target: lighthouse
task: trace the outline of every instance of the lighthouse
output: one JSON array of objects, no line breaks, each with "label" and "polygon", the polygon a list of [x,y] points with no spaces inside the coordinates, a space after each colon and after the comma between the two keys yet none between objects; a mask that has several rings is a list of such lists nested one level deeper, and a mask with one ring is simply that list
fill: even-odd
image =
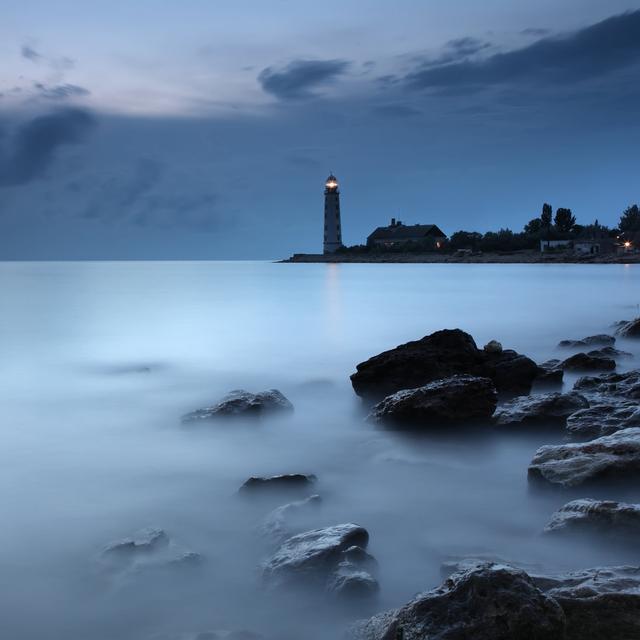
[{"label": "lighthouse", "polygon": [[337,179],[332,173],[326,180],[324,193],[325,197],[324,212],[324,239],[323,250],[324,254],[332,253],[342,246],[339,194],[339,189]]}]

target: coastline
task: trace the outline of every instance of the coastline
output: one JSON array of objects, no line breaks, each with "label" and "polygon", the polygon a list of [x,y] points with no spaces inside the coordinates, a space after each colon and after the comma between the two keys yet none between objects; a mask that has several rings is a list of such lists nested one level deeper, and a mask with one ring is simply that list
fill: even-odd
[{"label": "coastline", "polygon": [[578,256],[571,254],[543,254],[537,251],[516,251],[514,252],[491,252],[462,256],[456,256],[452,254],[439,254],[434,252],[424,253],[388,253],[366,254],[294,254],[291,258],[275,261],[279,263],[452,263],[495,264],[525,264],[529,263],[542,264],[633,264],[640,263],[640,254],[625,254],[621,255],[611,254]]}]

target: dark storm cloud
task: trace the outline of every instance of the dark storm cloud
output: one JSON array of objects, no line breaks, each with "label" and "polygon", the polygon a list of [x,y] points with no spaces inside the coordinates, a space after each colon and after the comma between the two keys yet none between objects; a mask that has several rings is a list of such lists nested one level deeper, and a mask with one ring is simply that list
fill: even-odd
[{"label": "dark storm cloud", "polygon": [[66,109],[36,117],[21,125],[14,134],[8,151],[0,162],[0,186],[11,186],[25,184],[41,176],[54,159],[58,149],[64,146],[80,143],[96,124],[94,117],[85,110],[75,109]]},{"label": "dark storm cloud", "polygon": [[23,45],[21,48],[21,54],[23,58],[30,60],[34,62],[37,62],[42,59],[43,56],[30,46],[28,45]]},{"label": "dark storm cloud", "polygon": [[80,86],[72,84],[63,84],[49,87],[41,83],[35,83],[34,86],[40,96],[48,99],[61,100],[72,97],[86,96],[90,94],[89,90]]},{"label": "dark storm cloud", "polygon": [[335,81],[339,76],[345,73],[350,63],[344,60],[333,59],[335,60],[297,60],[280,69],[269,67],[265,68],[258,76],[258,80],[264,91],[273,95],[281,100],[298,100],[315,96],[314,90]]},{"label": "dark storm cloud", "polygon": [[526,47],[511,52],[493,55],[483,60],[469,61],[435,66],[423,65],[405,78],[409,87],[419,89],[473,89],[504,84],[558,85],[591,79],[630,66],[640,60],[640,11],[633,11],[610,18],[568,35],[542,39]]}]

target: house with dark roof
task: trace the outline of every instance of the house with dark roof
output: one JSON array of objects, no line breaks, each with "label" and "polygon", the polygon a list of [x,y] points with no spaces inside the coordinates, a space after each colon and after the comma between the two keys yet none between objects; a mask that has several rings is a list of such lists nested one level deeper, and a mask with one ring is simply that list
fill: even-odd
[{"label": "house with dark roof", "polygon": [[367,238],[367,245],[371,246],[390,247],[396,247],[406,244],[422,244],[431,246],[435,249],[441,248],[446,240],[446,236],[439,227],[433,224],[424,224],[406,225],[392,217],[390,226],[376,228]]}]

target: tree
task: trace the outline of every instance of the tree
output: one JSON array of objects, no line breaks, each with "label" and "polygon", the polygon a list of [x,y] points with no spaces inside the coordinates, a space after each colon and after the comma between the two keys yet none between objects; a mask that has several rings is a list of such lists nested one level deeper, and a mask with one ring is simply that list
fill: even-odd
[{"label": "tree", "polygon": [[544,203],[542,208],[542,212],[540,218],[542,227],[546,229],[550,229],[552,222],[552,207],[549,203]]},{"label": "tree", "polygon": [[576,218],[572,215],[571,209],[563,208],[558,208],[556,212],[554,221],[555,225],[559,232],[566,233],[570,232],[574,226],[576,222]]},{"label": "tree", "polygon": [[527,223],[524,228],[524,233],[531,235],[538,234],[542,230],[543,224],[541,218],[534,218]]},{"label": "tree", "polygon": [[637,204],[627,207],[620,217],[619,228],[621,232],[631,232],[640,231],[640,210]]},{"label": "tree", "polygon": [[461,230],[452,234],[449,240],[449,246],[452,250],[465,249],[471,249],[475,251],[478,249],[479,244],[482,239],[482,234],[475,232],[470,232]]}]

